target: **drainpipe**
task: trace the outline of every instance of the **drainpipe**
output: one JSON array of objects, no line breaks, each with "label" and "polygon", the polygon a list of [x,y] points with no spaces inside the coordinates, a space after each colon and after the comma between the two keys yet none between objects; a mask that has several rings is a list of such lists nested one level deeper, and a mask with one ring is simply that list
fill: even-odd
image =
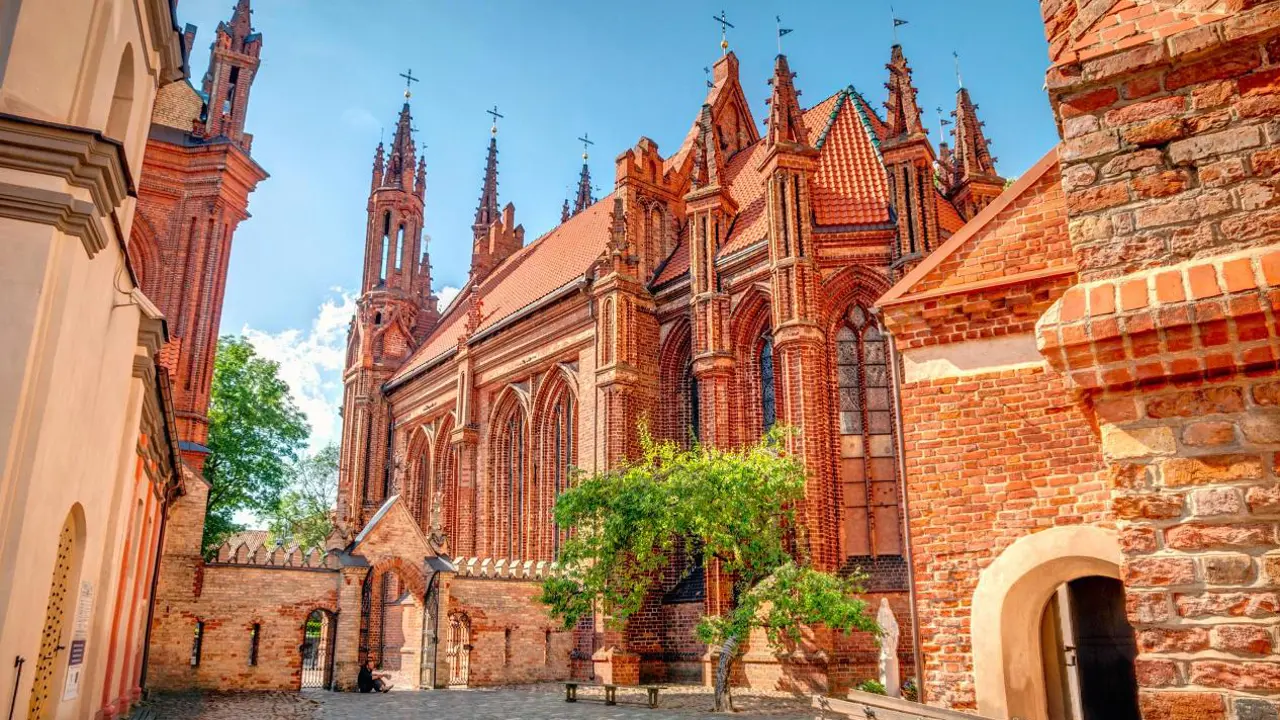
[{"label": "drainpipe", "polygon": [[[923,704],[926,700],[923,679],[922,654],[921,646],[913,548],[910,530],[910,502],[906,487],[905,444],[903,436],[903,422],[901,392],[901,356],[897,351],[895,338],[885,326],[889,356],[889,367],[896,425],[897,461],[900,494],[903,510],[902,526],[908,573],[909,604],[912,623],[912,647],[915,670],[914,675],[918,702]],[[884,327],[883,316],[878,307],[872,313],[881,318],[881,326]]]}]

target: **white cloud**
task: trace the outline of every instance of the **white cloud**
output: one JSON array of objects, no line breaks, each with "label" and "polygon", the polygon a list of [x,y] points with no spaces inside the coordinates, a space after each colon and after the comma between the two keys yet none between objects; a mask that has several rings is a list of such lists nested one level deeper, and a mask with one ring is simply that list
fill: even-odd
[{"label": "white cloud", "polygon": [[246,324],[241,332],[255,347],[259,355],[279,363],[281,377],[289,386],[296,404],[306,414],[312,430],[308,448],[313,452],[332,442],[339,442],[341,430],[342,371],[344,363],[348,325],[355,312],[355,295],[333,287],[332,292],[319,307],[309,330],[289,329],[274,333],[257,330]]},{"label": "white cloud", "polygon": [[460,292],[460,288],[449,286],[445,286],[435,291],[438,299],[438,306],[441,312],[446,309]]},{"label": "white cloud", "polygon": [[[342,399],[342,376],[349,323],[355,312],[355,294],[335,287],[318,308],[309,329],[290,328],[274,333],[257,330],[246,324],[240,331],[254,346],[259,355],[280,364],[280,376],[289,386],[295,403],[306,415],[312,429],[308,445],[312,453],[330,443],[340,441],[342,420],[339,413]],[[436,291],[442,312],[459,293],[459,287],[445,286]]]}]

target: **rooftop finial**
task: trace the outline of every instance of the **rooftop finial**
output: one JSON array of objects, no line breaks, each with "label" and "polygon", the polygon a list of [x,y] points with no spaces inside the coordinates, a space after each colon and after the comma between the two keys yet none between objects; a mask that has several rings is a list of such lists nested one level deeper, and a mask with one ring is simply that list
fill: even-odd
[{"label": "rooftop finial", "polygon": [[419,78],[413,77],[411,68],[406,72],[398,75],[406,79],[406,87],[404,91],[404,97],[407,101],[411,96],[411,83],[419,81]]},{"label": "rooftop finial", "polygon": [[777,35],[778,53],[782,55],[782,37],[792,32],[793,32],[793,29],[781,27],[781,19],[779,14],[775,18],[777,26]]},{"label": "rooftop finial", "polygon": [[722,33],[722,39],[720,44],[722,51],[722,55],[726,55],[728,50],[729,45],[727,41],[727,29],[735,26],[727,20],[726,12],[723,9],[719,16],[713,16],[713,20],[721,25]]},{"label": "rooftop finial", "polygon": [[945,142],[945,128],[950,125],[952,125],[952,121],[945,118],[943,109],[940,105],[936,110],[938,117],[940,129],[940,142]]},{"label": "rooftop finial", "polygon": [[497,130],[497,123],[498,119],[506,117],[499,113],[497,105],[495,105],[491,110],[487,110],[486,113],[491,115],[493,119],[491,127],[491,134],[496,136]]},{"label": "rooftop finial", "polygon": [[954,59],[956,76],[959,88],[963,88],[964,86],[961,72],[959,56],[957,51],[953,51],[953,57]]},{"label": "rooftop finial", "polygon": [[581,137],[577,139],[583,143],[584,150],[582,156],[582,158],[584,161],[588,159],[588,146],[594,145],[594,142],[589,140],[589,133],[583,133],[585,134]]},{"label": "rooftop finial", "polygon": [[896,14],[892,5],[890,5],[893,29],[894,42],[896,45],[899,41],[898,34],[898,27],[908,24],[909,21],[899,18]]}]

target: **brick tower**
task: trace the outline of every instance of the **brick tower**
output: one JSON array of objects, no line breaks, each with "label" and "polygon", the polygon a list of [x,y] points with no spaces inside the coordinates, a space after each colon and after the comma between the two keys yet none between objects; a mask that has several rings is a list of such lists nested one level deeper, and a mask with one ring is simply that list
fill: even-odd
[{"label": "brick tower", "polygon": [[[250,157],[252,136],[244,131],[249,92],[259,63],[263,37],[251,28],[249,0],[239,0],[229,22],[220,22],[210,52],[209,70],[203,82],[207,103],[184,81],[165,86],[157,98],[138,191],[139,221],[133,225],[130,246],[144,291],[167,317],[172,339],[161,357],[175,379],[173,389],[181,451],[186,462],[199,473],[207,456],[208,406],[232,238],[238,224],[248,218],[248,196],[268,174]],[[190,45],[196,29],[188,25],[185,41]]]},{"label": "brick tower", "polygon": [[432,295],[429,258],[422,241],[426,176],[425,159],[417,158],[413,137],[408,90],[389,152],[380,142],[375,152],[369,201],[362,289],[350,330],[344,384],[342,457],[340,463],[338,510],[339,528],[352,534],[394,490],[391,486],[389,411],[381,387],[427,336],[438,320],[437,299]]},{"label": "brick tower", "polygon": [[202,90],[208,103],[201,134],[207,137],[225,136],[248,153],[253,136],[243,133],[250,89],[258,68],[262,41],[261,34],[253,31],[250,18],[251,12],[249,0],[238,0],[230,21],[219,24],[211,51],[209,67],[202,81]]},{"label": "brick tower", "polygon": [[887,110],[887,128],[882,145],[883,161],[887,171],[892,204],[897,213],[898,241],[892,256],[896,268],[905,273],[938,244],[937,210],[933,180],[934,153],[923,125],[911,71],[901,45],[893,45],[890,61],[886,67],[889,71]]},{"label": "brick tower", "polygon": [[803,431],[788,439],[791,451],[804,462],[809,478],[803,517],[808,529],[809,557],[817,568],[834,569],[839,548],[835,517],[828,499],[832,496],[826,388],[808,380],[821,372],[825,349],[825,335],[822,326],[821,275],[815,257],[811,224],[805,220],[812,216],[810,197],[811,179],[818,166],[818,151],[809,143],[787,58],[779,53],[775,63],[764,159],[760,167],[767,180],[771,275],[775,379],[782,421]]}]

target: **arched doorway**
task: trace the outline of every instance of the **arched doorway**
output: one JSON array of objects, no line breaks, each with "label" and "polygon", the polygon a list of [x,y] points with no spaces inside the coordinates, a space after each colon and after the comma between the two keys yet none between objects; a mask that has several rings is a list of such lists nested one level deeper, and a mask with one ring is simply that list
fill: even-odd
[{"label": "arched doorway", "polygon": [[68,616],[74,606],[82,537],[77,520],[79,505],[67,515],[59,534],[38,658],[35,669],[27,716],[29,720],[43,720],[52,716],[56,708],[58,695],[55,685],[60,675],[59,668],[66,666],[67,651],[66,640],[73,619]]},{"label": "arched doorway", "polygon": [[301,646],[302,662],[301,689],[331,689],[332,679],[334,639],[336,632],[336,618],[333,613],[323,609],[315,609],[307,617],[304,623],[304,638]]},{"label": "arched doorway", "polygon": [[446,650],[449,672],[448,686],[467,686],[469,679],[469,657],[472,646],[470,641],[471,625],[468,616],[464,613],[453,613],[449,615],[448,638]]},{"label": "arched doorway", "polygon": [[[1136,720],[1138,714],[1124,715],[1124,708],[1105,706],[1101,713],[1081,696],[1080,715],[1055,715],[1074,711],[1062,666],[1078,663],[1081,692],[1088,677],[1091,698],[1108,698],[1133,693],[1127,702],[1136,703],[1136,682],[1122,679],[1133,674],[1132,628],[1125,629],[1123,588],[1118,579],[1122,557],[1115,531],[1091,526],[1056,527],[1023,537],[1004,550],[982,573],[973,597],[970,622],[978,713],[990,717],[1019,717],[1028,720]],[[1099,681],[1100,676],[1109,674],[1120,677]],[[1089,649],[1081,657],[1080,648],[1087,644]]]},{"label": "arched doorway", "polygon": [[1134,663],[1137,653],[1134,631],[1126,618],[1124,587],[1118,579],[1099,576],[1085,576],[1060,585],[1046,604],[1041,623],[1042,662],[1044,666],[1049,720],[1140,720]]},{"label": "arched doorway", "polygon": [[376,565],[366,576],[362,589],[358,662],[370,661],[376,670],[389,674],[397,687],[416,687],[420,686],[424,647],[425,589],[422,574],[400,558],[391,558]]}]

